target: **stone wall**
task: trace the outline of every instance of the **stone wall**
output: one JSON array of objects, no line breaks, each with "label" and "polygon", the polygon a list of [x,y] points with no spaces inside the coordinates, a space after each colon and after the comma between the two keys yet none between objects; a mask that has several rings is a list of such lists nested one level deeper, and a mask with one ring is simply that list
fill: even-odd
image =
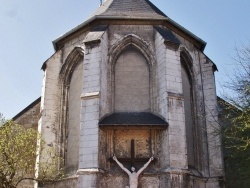
[{"label": "stone wall", "polygon": [[13,118],[13,119],[16,123],[21,125],[25,127],[26,128],[32,128],[37,129],[38,125],[38,121],[40,113],[40,103],[41,99],[40,97],[32,103],[18,114],[14,117]]},{"label": "stone wall", "polygon": [[[156,69],[156,77],[157,103],[157,107],[155,112],[162,117],[167,121],[168,121],[168,102],[167,95],[168,97],[167,88],[167,80],[166,73],[167,75],[166,64],[166,57],[167,59],[166,52],[166,46],[165,46],[163,37],[157,32],[155,30],[155,44],[156,62],[157,60]],[[159,133],[161,136],[161,143],[163,143],[164,144],[160,144],[161,150],[161,154],[159,155],[159,159],[158,163],[160,163],[162,169],[166,169],[169,167],[170,163],[169,147],[167,147],[169,144],[169,135],[167,130]]]},{"label": "stone wall", "polygon": [[[40,154],[37,158],[37,164],[46,161],[47,166],[53,165],[55,161],[51,160],[53,158],[47,154],[48,148],[53,153],[58,156],[58,149],[61,145],[58,145],[58,141],[60,133],[59,121],[60,109],[60,90],[59,73],[61,65],[61,51],[57,51],[46,63],[46,69],[44,73],[41,101],[41,116],[38,122],[38,130],[42,136],[43,140],[45,141],[45,145],[44,150],[40,150]],[[37,174],[39,177],[39,168],[37,167]],[[55,166],[55,172],[57,169]],[[55,174],[51,174],[52,176]]]},{"label": "stone wall", "polygon": [[108,31],[103,34],[101,45],[100,43],[102,60],[100,67],[101,79],[100,78],[101,93],[100,100],[102,101],[100,104],[100,118],[101,118],[112,111],[112,95],[110,94],[111,92],[111,75],[109,74],[110,70],[110,67],[108,61],[109,56],[108,55],[109,46],[108,35]]},{"label": "stone wall", "polygon": [[[82,96],[81,119],[80,139],[79,156],[79,168],[78,172],[79,176],[78,187],[96,187],[97,180],[98,176],[100,163],[99,158],[100,153],[99,152],[99,128],[98,124],[100,115],[100,106],[101,84],[101,65],[103,61],[102,58],[103,54],[105,58],[105,54],[101,51],[105,45],[95,41],[89,43],[85,43],[85,50],[86,52],[84,58],[84,72]],[[107,35],[105,33],[102,37],[105,43]]]},{"label": "stone wall", "polygon": [[[64,107],[59,108],[61,100],[61,88],[58,81],[59,72],[71,51],[78,47],[84,48],[83,78],[74,78],[74,74],[81,75],[74,72],[69,92],[74,94],[69,96],[63,104],[69,103],[69,126],[75,127],[68,132],[74,130],[77,135],[77,121],[77,96],[81,93],[81,109],[79,149],[78,187],[98,187],[121,188],[128,185],[128,176],[109,158],[115,153],[120,157],[131,156],[129,141],[135,139],[138,157],[146,157],[155,156],[158,160],[153,164],[139,177],[139,188],[160,187],[186,187],[190,186],[201,187],[205,185],[205,181],[200,177],[209,178],[209,173],[216,177],[207,181],[207,186],[213,187],[219,187],[217,177],[222,175],[222,168],[219,136],[214,139],[212,134],[216,127],[216,106],[213,70],[213,64],[188,41],[175,34],[182,44],[174,46],[168,41],[150,25],[110,25],[106,31],[98,31],[99,38],[89,42],[83,40],[87,33],[79,36],[66,43],[62,51],[58,51],[47,63],[45,75],[42,99],[42,116],[40,120],[40,130],[45,136],[48,145],[55,146],[56,142],[60,146],[58,129],[55,125],[61,124],[56,121],[63,119],[65,114],[58,115]],[[167,130],[153,130],[149,129],[135,130],[127,128],[122,130],[100,130],[98,123],[104,117],[114,112],[133,112],[149,111],[168,122],[169,126]],[[188,72],[191,76],[193,92],[193,96],[195,136],[194,140],[196,149],[197,168],[194,172],[188,169],[186,125],[183,91],[186,80],[182,80],[181,65],[182,57],[189,66]],[[68,145],[68,152],[75,154],[66,157],[73,157],[72,164],[76,162],[77,144],[72,144],[78,140],[70,133],[68,139],[72,145]],[[213,144],[217,149],[207,145],[207,141]],[[95,32],[90,30],[91,36],[97,36]],[[65,139],[62,144],[67,144]],[[122,91],[119,87],[123,87]]]},{"label": "stone wall", "polygon": [[41,187],[46,188],[77,188],[78,186],[78,177],[76,176],[72,176],[74,177],[70,177],[63,179],[50,183],[44,184],[45,185],[40,185]]}]

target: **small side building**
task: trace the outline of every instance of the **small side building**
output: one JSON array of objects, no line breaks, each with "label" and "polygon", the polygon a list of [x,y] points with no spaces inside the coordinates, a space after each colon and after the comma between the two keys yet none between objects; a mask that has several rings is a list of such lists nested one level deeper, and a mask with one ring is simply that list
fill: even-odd
[{"label": "small side building", "polygon": [[[27,129],[32,128],[36,130],[38,130],[38,123],[40,112],[41,101],[41,97],[40,97],[37,99],[25,108],[15,116],[11,119],[14,121],[18,124],[23,126]],[[31,180],[24,180],[26,181],[22,181],[18,186],[18,188],[34,188],[34,182]]]},{"label": "small side building", "polygon": [[38,123],[40,112],[41,101],[41,97],[40,97],[37,99],[29,105],[16,115],[12,118],[16,123],[21,125],[25,127],[26,128],[33,128],[37,130],[38,128]]}]

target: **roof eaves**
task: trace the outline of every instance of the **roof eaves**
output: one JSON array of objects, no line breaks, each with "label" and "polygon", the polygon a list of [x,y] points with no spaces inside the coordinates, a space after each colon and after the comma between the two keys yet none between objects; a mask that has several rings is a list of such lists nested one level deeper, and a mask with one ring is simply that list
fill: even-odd
[{"label": "roof eaves", "polygon": [[71,30],[62,35],[56,39],[52,42],[55,50],[57,50],[57,46],[56,45],[59,41],[75,32],[81,28],[85,26],[91,22],[96,19],[97,16],[94,16],[89,19],[85,21],[81,24],[77,26]]},{"label": "roof eaves", "polygon": [[58,38],[56,39],[52,42],[55,50],[57,50],[57,43],[62,40],[62,39],[67,37],[85,26],[93,21],[97,19],[117,19],[124,20],[128,19],[133,20],[142,20],[140,19],[147,20],[157,20],[166,21],[168,22],[188,35],[193,38],[200,43],[201,43],[201,48],[199,49],[203,52],[205,48],[207,43],[200,38],[174,21],[168,17],[157,18],[147,17],[142,17],[120,16],[100,15],[96,15],[85,21],[81,24],[77,26],[71,30],[62,35]]},{"label": "roof eaves", "polygon": [[169,23],[170,23],[176,27],[190,36],[202,44],[202,47],[199,49],[202,51],[204,51],[205,48],[207,43],[205,41],[198,37],[194,34],[179,24],[173,20],[169,18],[167,19]]},{"label": "roof eaves", "polygon": [[159,18],[161,19],[157,18],[145,17],[139,17],[123,16],[110,16],[96,15],[85,21],[81,24],[77,26],[71,30],[62,35],[56,39],[52,42],[55,50],[57,50],[57,46],[56,44],[64,38],[68,37],[70,35],[78,30],[82,28],[93,21],[97,19],[119,19],[123,20],[121,19],[127,20],[125,19],[135,20],[139,20],[143,19],[150,20],[161,20],[163,21],[169,19],[167,18]]}]

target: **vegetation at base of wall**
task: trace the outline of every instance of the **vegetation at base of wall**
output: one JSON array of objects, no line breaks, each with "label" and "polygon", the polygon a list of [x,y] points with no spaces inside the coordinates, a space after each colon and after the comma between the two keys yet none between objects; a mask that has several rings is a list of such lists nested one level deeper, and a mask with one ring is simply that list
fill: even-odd
[{"label": "vegetation at base of wall", "polygon": [[232,95],[227,95],[226,99],[229,103],[220,104],[224,106],[224,111],[223,115],[226,123],[223,126],[223,131],[224,153],[225,159],[226,181],[231,185],[238,181],[238,185],[241,185],[241,187],[250,187],[250,121],[250,45],[248,46],[242,46],[236,49],[236,53],[235,60],[238,68],[235,73],[233,77],[230,77],[230,82],[226,84],[227,89],[230,89]]},{"label": "vegetation at base of wall", "polygon": [[38,177],[35,176],[36,172],[35,168],[36,164],[37,152],[37,141],[41,138],[37,130],[31,128],[27,129],[11,120],[5,120],[1,114],[0,121],[0,183],[1,187],[6,188],[15,188],[25,180],[35,180],[41,182],[54,181],[58,177],[58,173],[57,166],[58,158],[50,151],[47,152],[48,159],[38,164],[41,170],[40,176]]}]

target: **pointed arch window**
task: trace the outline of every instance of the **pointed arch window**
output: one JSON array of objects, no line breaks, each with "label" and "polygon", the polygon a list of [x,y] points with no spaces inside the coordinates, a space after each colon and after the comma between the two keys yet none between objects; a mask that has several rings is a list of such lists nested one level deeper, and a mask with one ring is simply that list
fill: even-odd
[{"label": "pointed arch window", "polygon": [[114,108],[115,112],[150,112],[150,86],[149,69],[147,61],[143,55],[134,47],[130,45],[121,53],[117,60],[115,64],[114,70],[115,76],[114,75],[115,86],[114,90],[115,94],[114,98],[115,102]]},{"label": "pointed arch window", "polygon": [[194,104],[195,100],[194,95],[194,90],[193,85],[194,85],[192,77],[192,67],[191,62],[188,61],[182,54],[181,59],[181,65],[182,85],[184,101],[185,121],[186,133],[187,151],[187,155],[188,165],[189,169],[197,169],[198,157],[198,153],[196,145],[197,145],[197,135],[195,125],[196,127],[195,118],[195,111]]},{"label": "pointed arch window", "polygon": [[82,92],[83,68],[83,59],[84,54],[83,49],[79,47],[75,47],[65,60],[65,62],[62,66],[60,73],[60,77],[62,85],[61,111],[60,128],[62,137],[60,137],[61,151],[60,150],[61,155],[64,160],[63,164],[60,164],[66,169],[66,173],[70,174],[76,172],[78,168],[79,142],[80,137],[79,133],[80,125],[80,117],[81,101],[80,97]]}]

